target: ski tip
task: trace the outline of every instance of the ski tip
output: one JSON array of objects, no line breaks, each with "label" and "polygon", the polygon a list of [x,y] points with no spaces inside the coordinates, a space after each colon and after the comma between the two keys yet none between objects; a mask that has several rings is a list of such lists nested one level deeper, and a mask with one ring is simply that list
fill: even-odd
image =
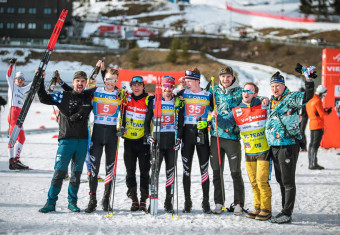
[{"label": "ski tip", "polygon": [[177,219],[181,219],[181,217],[179,216],[177,216]]},{"label": "ski tip", "polygon": [[222,208],[222,211],[225,211],[226,209],[224,205]]}]

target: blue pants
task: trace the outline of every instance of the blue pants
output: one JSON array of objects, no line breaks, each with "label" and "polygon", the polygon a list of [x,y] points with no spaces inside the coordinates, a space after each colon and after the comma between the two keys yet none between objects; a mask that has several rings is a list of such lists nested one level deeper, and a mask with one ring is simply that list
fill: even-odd
[{"label": "blue pants", "polygon": [[63,181],[67,172],[69,163],[72,159],[71,170],[71,176],[69,185],[68,190],[68,202],[77,202],[77,195],[79,187],[81,174],[86,156],[88,141],[87,139],[63,139],[59,141],[59,146],[57,151],[54,169],[55,171],[51,182],[51,186],[49,190],[48,195],[47,203],[50,204],[55,205],[58,198],[58,194],[60,193]]}]

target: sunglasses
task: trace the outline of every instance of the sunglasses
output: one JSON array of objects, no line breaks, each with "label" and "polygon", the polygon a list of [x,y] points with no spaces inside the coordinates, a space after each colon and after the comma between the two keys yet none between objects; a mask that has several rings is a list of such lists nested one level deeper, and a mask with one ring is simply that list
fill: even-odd
[{"label": "sunglasses", "polygon": [[254,94],[255,94],[255,92],[250,90],[244,89],[242,91],[243,93]]},{"label": "sunglasses", "polygon": [[136,76],[132,78],[131,82],[137,82],[142,83],[143,82],[143,78],[140,76]]},{"label": "sunglasses", "polygon": [[109,78],[105,78],[105,81],[108,82],[116,83],[118,80],[119,79]]},{"label": "sunglasses", "polygon": [[163,87],[169,89],[173,89],[174,87],[174,85],[170,84],[162,84]]},{"label": "sunglasses", "polygon": [[25,81],[25,78],[23,77],[17,77],[15,78],[19,81]]}]

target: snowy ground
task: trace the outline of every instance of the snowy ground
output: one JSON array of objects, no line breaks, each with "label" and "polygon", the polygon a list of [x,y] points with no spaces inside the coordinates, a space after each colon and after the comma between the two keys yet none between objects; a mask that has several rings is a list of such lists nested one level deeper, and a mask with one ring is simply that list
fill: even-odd
[{"label": "snowy ground", "polygon": [[[65,181],[57,203],[56,212],[41,215],[38,211],[45,203],[53,172],[54,159],[57,148],[57,140],[51,137],[57,133],[51,133],[27,135],[21,160],[35,170],[24,172],[14,172],[8,170],[7,137],[0,137],[0,233],[13,234],[103,234],[107,233],[118,234],[193,234],[327,234],[340,234],[340,218],[339,214],[340,200],[340,155],[336,155],[337,150],[319,149],[319,163],[327,168],[322,171],[308,171],[308,161],[306,153],[301,153],[298,161],[296,177],[297,187],[297,195],[292,225],[274,225],[267,222],[261,222],[245,218],[245,216],[237,217],[229,213],[225,213],[221,215],[206,215],[202,213],[201,208],[202,193],[197,155],[194,156],[192,182],[193,214],[180,214],[180,219],[171,219],[171,215],[163,212],[165,176],[164,165],[161,171],[160,180],[160,190],[159,215],[156,219],[141,212],[132,213],[129,211],[130,201],[126,196],[125,169],[122,157],[123,149],[123,141],[119,149],[118,170],[114,209],[114,216],[109,219],[105,218],[106,213],[99,207],[97,211],[89,215],[83,212],[88,202],[88,185],[84,183],[80,185],[78,206],[82,209],[82,213],[72,213],[67,208],[67,188],[68,182]],[[24,125],[26,129],[37,129],[41,126],[50,127],[56,127],[56,123],[51,120],[53,109],[49,106],[34,102]],[[280,191],[273,172],[271,184],[273,194],[272,199],[273,215],[277,214],[281,207]],[[246,201],[245,208],[253,209],[253,193],[248,179],[243,159],[242,169],[246,192]],[[224,174],[226,193],[226,205],[232,203],[233,193],[231,177],[227,167]],[[184,202],[182,182],[182,167],[179,156],[178,166],[179,194],[179,210],[183,209]],[[5,111],[1,111],[1,131],[6,131],[8,106]],[[213,185],[210,181],[210,202],[213,209]],[[98,189],[99,201],[103,192],[103,183],[99,183]],[[102,163],[100,175],[104,176],[103,170],[104,168]],[[86,175],[82,174],[82,179],[86,179]]]}]

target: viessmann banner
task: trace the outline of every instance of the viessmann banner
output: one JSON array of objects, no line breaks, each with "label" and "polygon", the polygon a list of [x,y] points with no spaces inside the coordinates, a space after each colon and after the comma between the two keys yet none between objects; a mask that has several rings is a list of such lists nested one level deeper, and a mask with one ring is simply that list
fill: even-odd
[{"label": "viessmann banner", "polygon": [[155,84],[156,82],[157,77],[170,76],[174,77],[176,81],[176,84],[178,84],[178,79],[184,76],[185,75],[185,71],[150,71],[134,70],[130,70],[118,69],[119,71],[119,80],[117,86],[119,87],[121,86],[121,82],[130,82],[132,77],[135,76],[142,76],[145,84]]},{"label": "viessmann banner", "polygon": [[322,84],[326,87],[328,91],[326,96],[323,102],[325,107],[333,107],[333,111],[329,116],[325,118],[325,124],[324,135],[321,144],[322,147],[327,148],[340,148],[340,92],[340,49],[323,49],[322,60]]}]

